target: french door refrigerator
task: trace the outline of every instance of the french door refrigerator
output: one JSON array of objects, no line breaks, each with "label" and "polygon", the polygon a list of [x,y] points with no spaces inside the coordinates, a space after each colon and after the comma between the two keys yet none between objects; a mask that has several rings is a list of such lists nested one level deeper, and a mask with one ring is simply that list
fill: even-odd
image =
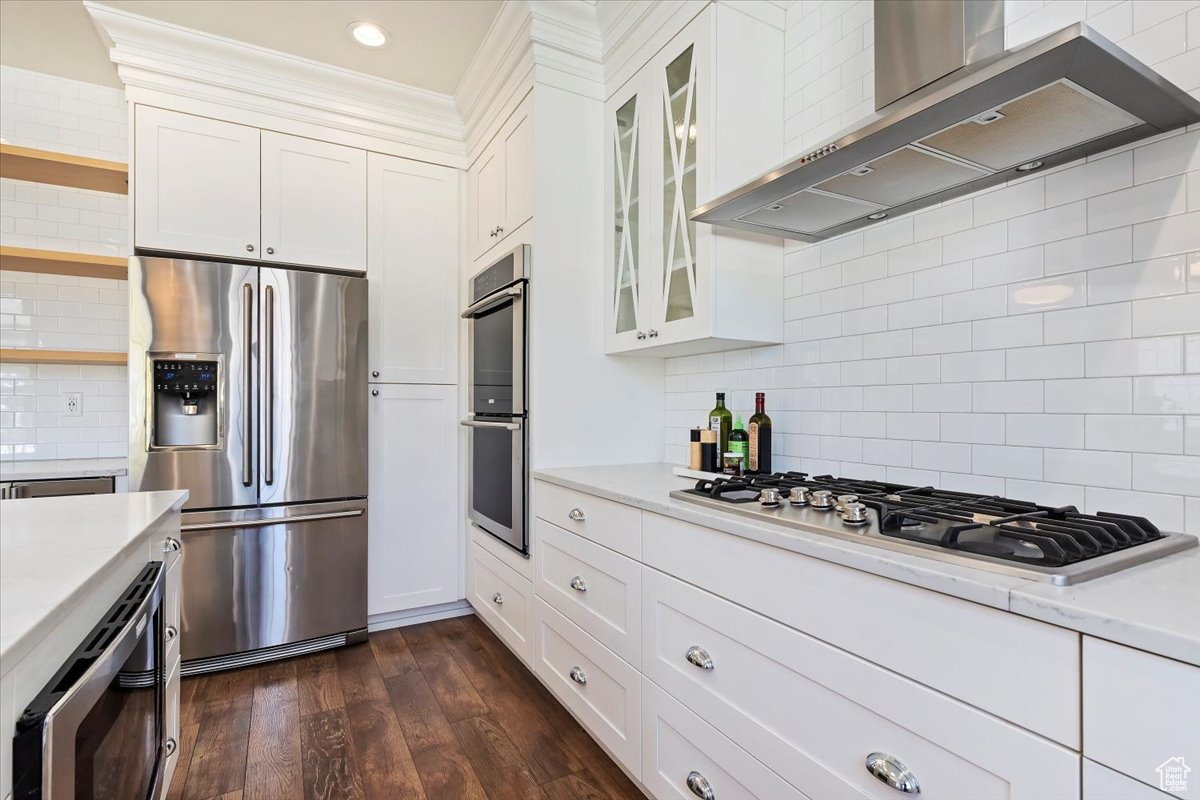
[{"label": "french door refrigerator", "polygon": [[181,642],[184,674],[193,674],[337,646],[366,635],[367,479],[367,279],[293,269],[136,256],[130,261],[130,491],[186,489],[191,493],[183,511]]}]

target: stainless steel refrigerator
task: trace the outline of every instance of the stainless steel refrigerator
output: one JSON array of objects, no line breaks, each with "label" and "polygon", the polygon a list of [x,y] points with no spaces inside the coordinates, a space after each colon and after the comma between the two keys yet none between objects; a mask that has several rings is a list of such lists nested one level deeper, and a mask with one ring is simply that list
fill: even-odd
[{"label": "stainless steel refrigerator", "polygon": [[130,260],[130,490],[187,489],[191,493],[183,512],[181,647],[185,675],[334,647],[365,636],[367,576],[367,279],[292,269],[190,260],[136,257]]}]

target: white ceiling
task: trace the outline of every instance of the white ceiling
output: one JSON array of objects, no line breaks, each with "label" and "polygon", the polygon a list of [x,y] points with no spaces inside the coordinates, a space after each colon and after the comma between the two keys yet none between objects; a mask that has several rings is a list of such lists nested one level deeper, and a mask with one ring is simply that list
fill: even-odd
[{"label": "white ceiling", "polygon": [[[107,0],[106,5],[190,28],[446,94],[454,92],[498,10],[501,0]],[[120,87],[115,70],[107,56],[107,49],[80,0],[3,0],[0,4],[0,63],[88,82]],[[365,20],[381,25],[391,35],[387,46],[373,51],[356,44],[345,31],[348,24]]]}]

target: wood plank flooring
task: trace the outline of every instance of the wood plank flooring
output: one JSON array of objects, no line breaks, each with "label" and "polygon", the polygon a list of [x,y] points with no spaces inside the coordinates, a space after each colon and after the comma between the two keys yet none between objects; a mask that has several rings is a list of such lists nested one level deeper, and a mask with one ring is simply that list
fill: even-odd
[{"label": "wood plank flooring", "polygon": [[628,800],[643,795],[525,667],[476,617],[469,616],[371,634],[368,643],[255,667],[186,679],[181,684],[181,739],[179,760],[168,795],[169,800]]}]

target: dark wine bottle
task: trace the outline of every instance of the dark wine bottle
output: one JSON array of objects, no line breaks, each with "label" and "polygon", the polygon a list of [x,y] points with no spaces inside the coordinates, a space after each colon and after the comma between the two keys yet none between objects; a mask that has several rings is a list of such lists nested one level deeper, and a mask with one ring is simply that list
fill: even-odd
[{"label": "dark wine bottle", "polygon": [[771,419],[765,412],[765,394],[761,392],[755,394],[755,413],[749,419],[749,450],[747,472],[769,474],[772,470],[771,463],[772,448],[771,437]]},{"label": "dark wine bottle", "polygon": [[741,455],[741,470],[747,471],[748,458],[749,436],[744,429],[741,416],[737,416],[730,434],[729,441],[729,452],[737,453]]},{"label": "dark wine bottle", "polygon": [[719,391],[716,395],[716,405],[709,415],[709,429],[718,431],[718,452],[722,455],[728,451],[729,439],[732,422],[732,415],[725,405],[725,393]]}]

